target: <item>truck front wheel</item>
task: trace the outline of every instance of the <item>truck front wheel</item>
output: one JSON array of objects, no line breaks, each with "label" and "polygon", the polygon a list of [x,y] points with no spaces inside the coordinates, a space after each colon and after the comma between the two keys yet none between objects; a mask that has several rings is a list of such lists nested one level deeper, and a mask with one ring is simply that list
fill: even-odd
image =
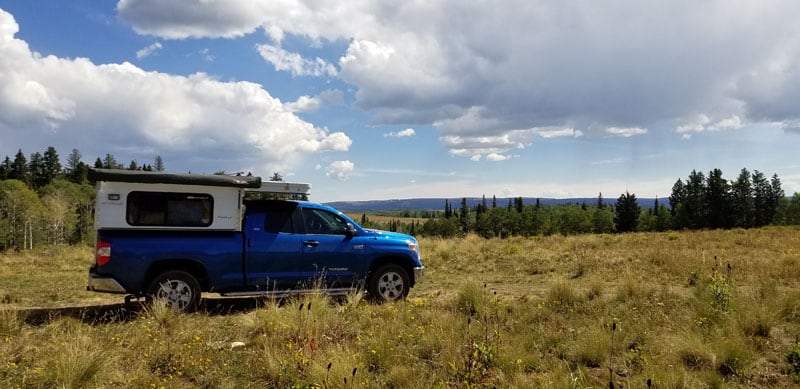
[{"label": "truck front wheel", "polygon": [[409,292],[410,284],[410,279],[407,271],[399,265],[393,264],[387,264],[380,267],[373,272],[369,280],[368,287],[368,292],[371,299],[378,302],[384,302],[395,301],[405,299]]},{"label": "truck front wheel", "polygon": [[163,273],[155,277],[148,288],[148,294],[152,296],[154,300],[162,302],[175,311],[193,311],[198,305],[200,300],[201,292],[199,283],[195,277],[185,271],[175,270],[171,270]]}]

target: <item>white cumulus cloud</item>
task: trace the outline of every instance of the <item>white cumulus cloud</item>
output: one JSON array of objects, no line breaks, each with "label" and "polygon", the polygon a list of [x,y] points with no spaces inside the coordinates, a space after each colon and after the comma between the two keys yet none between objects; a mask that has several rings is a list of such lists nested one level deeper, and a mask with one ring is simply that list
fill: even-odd
[{"label": "white cumulus cloud", "polygon": [[415,130],[412,128],[408,128],[400,131],[391,132],[387,133],[384,134],[384,137],[392,137],[396,138],[411,137],[415,136],[416,134]]},{"label": "white cumulus cloud", "polygon": [[704,114],[698,114],[685,121],[676,128],[676,132],[681,135],[683,139],[690,139],[693,133],[698,133],[706,131],[719,131],[737,129],[741,128],[743,125],[741,119],[738,115],[733,115],[727,118],[714,121],[708,116]]},{"label": "white cumulus cloud", "polygon": [[628,128],[610,127],[606,129],[606,133],[616,136],[629,137],[646,134],[648,130],[644,128],[632,127]]},{"label": "white cumulus cloud", "polygon": [[355,169],[355,164],[348,160],[344,160],[342,161],[335,161],[330,164],[326,169],[326,176],[333,179],[340,181],[344,181],[348,179]]},{"label": "white cumulus cloud", "polygon": [[538,134],[543,138],[547,139],[551,138],[564,137],[575,137],[575,138],[583,136],[583,132],[572,128],[543,128],[538,130]]},{"label": "white cumulus cloud", "polygon": [[257,45],[257,50],[264,59],[272,64],[276,70],[289,72],[294,76],[313,76],[317,77],[324,76],[336,76],[337,72],[333,65],[318,57],[313,60],[303,58],[300,54],[288,52],[280,47],[267,44]]},{"label": "white cumulus cloud", "polygon": [[[236,37],[261,29],[272,43],[259,47],[263,54],[276,68],[297,75],[334,75],[352,86],[357,106],[368,112],[374,124],[432,124],[442,137],[474,138],[503,136],[520,129],[572,128],[576,134],[631,136],[661,129],[664,123],[678,123],[677,134],[686,138],[697,132],[730,129],[745,123],[796,122],[800,117],[800,36],[800,2],[789,0],[762,2],[732,0],[643,2],[638,0],[519,2],[499,8],[495,3],[442,0],[418,2],[311,2],[303,0],[269,1],[211,1],[165,2],[157,0],[121,0],[117,6],[121,17],[140,33],[170,39],[197,37]],[[326,59],[309,59],[280,48],[288,36],[302,37],[312,47],[347,41],[345,52]],[[557,132],[541,132],[541,137],[576,136]],[[452,153],[472,157],[459,143]],[[699,111],[708,117],[710,122],[697,121]]]},{"label": "white cumulus cloud", "polygon": [[162,48],[162,44],[160,42],[156,42],[143,48],[137,51],[136,54],[137,59],[141,59],[147,57],[151,55]]},{"label": "white cumulus cloud", "polygon": [[286,109],[292,112],[311,112],[315,111],[321,106],[321,101],[318,97],[301,96],[298,100],[285,104]]},{"label": "white cumulus cloud", "polygon": [[178,2],[165,2],[158,0],[120,0],[117,5],[117,9],[122,19],[131,24],[138,33],[163,37],[167,39],[175,39],[217,37],[231,38],[241,36],[252,32],[262,24],[263,14],[267,9],[262,2],[254,1],[242,1],[238,2],[224,1],[193,0]]},{"label": "white cumulus cloud", "polygon": [[717,131],[734,129],[738,129],[742,127],[742,122],[738,115],[732,115],[731,117],[721,120],[716,123],[709,128],[712,131]]},{"label": "white cumulus cloud", "polygon": [[223,82],[203,73],[181,76],[143,70],[130,63],[112,64],[95,64],[84,58],[71,59],[40,55],[31,51],[26,42],[16,38],[18,27],[12,15],[0,9],[0,136],[5,142],[23,145],[29,140],[45,136],[53,144],[71,144],[85,155],[100,155],[121,150],[109,149],[107,145],[124,145],[127,153],[142,160],[136,153],[148,153],[148,158],[157,153],[169,160],[171,156],[179,156],[198,164],[185,169],[197,171],[233,170],[245,167],[279,169],[290,165],[304,154],[347,150],[353,141],[343,133],[317,127],[301,119],[258,84],[247,82]]},{"label": "white cumulus cloud", "polygon": [[511,156],[495,153],[491,153],[486,156],[487,161],[497,162],[506,160],[511,158]]}]

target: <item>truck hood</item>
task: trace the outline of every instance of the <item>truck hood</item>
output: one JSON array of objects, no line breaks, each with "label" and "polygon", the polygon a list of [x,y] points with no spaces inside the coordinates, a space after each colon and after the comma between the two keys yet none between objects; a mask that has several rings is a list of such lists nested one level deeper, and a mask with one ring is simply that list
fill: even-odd
[{"label": "truck hood", "polygon": [[400,233],[381,230],[369,229],[364,230],[371,236],[377,239],[388,239],[402,241],[416,242],[416,240],[413,236],[405,234]]}]

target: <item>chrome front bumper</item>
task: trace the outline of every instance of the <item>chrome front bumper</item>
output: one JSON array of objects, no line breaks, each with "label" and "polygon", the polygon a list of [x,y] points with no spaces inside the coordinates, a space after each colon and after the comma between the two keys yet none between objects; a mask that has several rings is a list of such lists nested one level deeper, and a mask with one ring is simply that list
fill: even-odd
[{"label": "chrome front bumper", "polygon": [[420,281],[420,280],[424,278],[425,266],[419,266],[421,267],[417,267],[413,268],[414,274],[414,282],[416,283]]}]

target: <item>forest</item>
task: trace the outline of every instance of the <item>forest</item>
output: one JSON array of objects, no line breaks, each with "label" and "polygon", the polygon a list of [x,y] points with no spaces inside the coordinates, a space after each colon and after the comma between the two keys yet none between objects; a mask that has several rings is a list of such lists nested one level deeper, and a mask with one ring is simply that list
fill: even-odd
[{"label": "forest", "polygon": [[[31,249],[38,246],[57,244],[92,244],[94,239],[93,223],[95,190],[87,177],[90,166],[82,161],[82,154],[76,149],[71,150],[63,166],[56,148],[50,146],[43,152],[33,152],[28,159],[20,149],[13,160],[7,156],[0,165],[0,249]],[[156,156],[152,164],[140,164],[133,160],[126,167],[110,154],[106,154],[104,158],[98,157],[92,166],[98,168],[156,171],[164,171],[164,162],[160,156]]]},{"label": "forest", "polygon": [[[465,197],[457,207],[445,199],[441,210],[393,212],[390,218],[362,214],[359,221],[364,227],[404,232],[421,236],[452,237],[474,234],[487,238],[493,237],[567,235],[595,233],[621,233],[637,231],[650,231],[749,228],[770,225],[800,225],[800,193],[787,198],[776,173],[769,179],[762,171],[742,169],[735,180],[725,179],[721,170],[713,169],[707,174],[693,170],[685,180],[677,179],[667,203],[656,201],[653,207],[641,208],[634,193],[623,193],[614,201],[607,201],[600,193],[595,204],[540,205],[538,200],[533,204],[524,204],[522,197],[509,200],[507,205],[499,204],[496,198],[486,199],[476,206],[468,207]],[[12,160],[8,155],[0,165],[0,250],[11,249],[19,250],[54,244],[92,244],[94,238],[93,225],[94,189],[86,177],[90,166],[83,162],[81,152],[73,148],[62,165],[57,149],[51,146],[43,152],[35,152],[26,157],[21,149]],[[132,160],[127,166],[117,161],[111,153],[98,157],[92,166],[98,168],[155,171],[164,171],[164,160],[158,155],[151,164]],[[270,180],[282,180],[280,173],[274,173]]]}]

